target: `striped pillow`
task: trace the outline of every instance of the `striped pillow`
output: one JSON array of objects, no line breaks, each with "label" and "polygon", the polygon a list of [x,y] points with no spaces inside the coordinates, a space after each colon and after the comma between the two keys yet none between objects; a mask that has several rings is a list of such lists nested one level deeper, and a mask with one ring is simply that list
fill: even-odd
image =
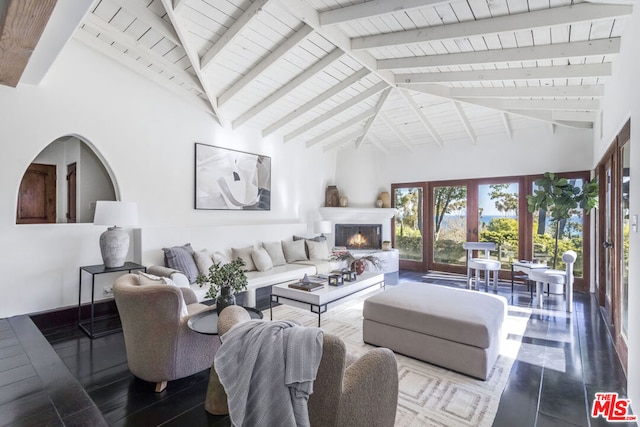
[{"label": "striped pillow", "polygon": [[164,262],[166,267],[178,270],[185,274],[191,284],[195,282],[199,272],[198,268],[194,260],[193,255],[194,251],[189,243],[182,246],[176,246],[168,248],[161,248],[164,252]]}]

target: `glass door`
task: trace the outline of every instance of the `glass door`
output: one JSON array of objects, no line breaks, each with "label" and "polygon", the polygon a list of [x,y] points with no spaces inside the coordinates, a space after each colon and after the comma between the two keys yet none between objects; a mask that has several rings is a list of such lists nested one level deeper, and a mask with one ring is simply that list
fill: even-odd
[{"label": "glass door", "polygon": [[627,351],[629,318],[628,303],[629,281],[629,258],[630,236],[631,223],[629,199],[630,179],[630,144],[627,140],[620,150],[621,165],[620,170],[619,191],[621,195],[620,200],[620,223],[619,240],[621,244],[619,281],[620,283],[620,292],[619,305],[620,319],[616,323],[616,347],[620,356],[625,372],[627,367]]},{"label": "glass door", "polygon": [[409,184],[392,184],[393,205],[396,209],[396,214],[393,223],[393,247],[399,250],[400,268],[416,271],[421,271],[425,269],[424,262],[424,253],[425,249],[424,238],[427,228],[424,223],[425,191],[426,185],[423,183],[411,183]]},{"label": "glass door", "polygon": [[478,235],[477,217],[469,223],[467,212],[468,207],[467,198],[467,185],[456,185],[436,184],[431,186],[430,194],[432,198],[431,206],[432,218],[432,247],[430,261],[430,269],[453,272],[465,273],[466,253],[462,246],[465,241],[477,241]]}]

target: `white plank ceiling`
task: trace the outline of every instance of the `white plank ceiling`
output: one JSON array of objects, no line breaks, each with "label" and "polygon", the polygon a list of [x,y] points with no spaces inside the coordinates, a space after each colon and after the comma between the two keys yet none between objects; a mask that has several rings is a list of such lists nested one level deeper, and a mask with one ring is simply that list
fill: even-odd
[{"label": "white plank ceiling", "polygon": [[597,119],[603,90],[618,52],[625,20],[632,11],[632,3],[616,2],[599,3],[564,0],[369,0],[97,0],[74,37],[211,113],[223,126],[260,128],[263,135],[280,134],[286,143],[320,146],[329,151],[350,144],[359,147],[370,144],[385,152],[428,146],[441,150],[451,143],[476,144],[485,137],[511,139],[517,131],[547,123],[553,127],[590,128]]}]

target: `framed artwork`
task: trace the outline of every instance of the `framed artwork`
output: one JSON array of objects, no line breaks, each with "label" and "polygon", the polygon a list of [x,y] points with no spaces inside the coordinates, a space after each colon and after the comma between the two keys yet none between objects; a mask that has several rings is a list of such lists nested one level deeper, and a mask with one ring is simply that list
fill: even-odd
[{"label": "framed artwork", "polygon": [[203,144],[195,143],[195,209],[226,210],[270,210],[271,170],[271,157]]}]

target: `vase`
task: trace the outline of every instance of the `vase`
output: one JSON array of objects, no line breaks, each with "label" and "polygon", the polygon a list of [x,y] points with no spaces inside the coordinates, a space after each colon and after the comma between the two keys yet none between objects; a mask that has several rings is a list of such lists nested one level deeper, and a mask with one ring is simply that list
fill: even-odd
[{"label": "vase", "polygon": [[340,207],[347,207],[348,205],[348,199],[345,195],[339,197],[339,201]]},{"label": "vase", "polygon": [[382,207],[385,208],[390,208],[391,206],[391,198],[389,192],[384,191],[386,192],[380,192],[379,198],[383,203]]},{"label": "vase", "polygon": [[381,208],[383,207],[383,203],[382,199],[377,199],[375,203],[375,205],[377,208]]},{"label": "vase", "polygon": [[325,206],[328,207],[338,207],[339,205],[339,191],[335,185],[331,185],[327,187],[325,195]]},{"label": "vase", "polygon": [[222,286],[220,289],[220,293],[216,300],[216,311],[219,316],[223,309],[231,305],[235,305],[236,303],[235,296],[231,290],[230,286]]},{"label": "vase", "polygon": [[365,268],[365,263],[361,260],[355,260],[352,264],[352,268],[356,273],[356,274],[360,275],[364,272]]}]

